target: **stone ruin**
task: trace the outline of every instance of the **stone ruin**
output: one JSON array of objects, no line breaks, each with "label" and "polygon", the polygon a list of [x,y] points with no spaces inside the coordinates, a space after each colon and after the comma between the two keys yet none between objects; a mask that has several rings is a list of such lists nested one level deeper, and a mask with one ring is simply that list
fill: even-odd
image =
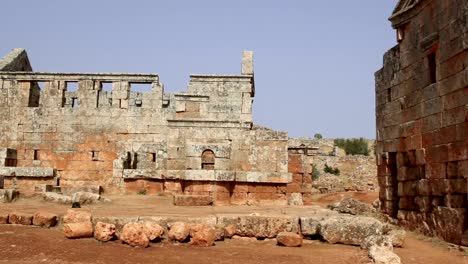
[{"label": "stone ruin", "polygon": [[468,2],[461,0],[446,1],[430,0],[400,0],[390,20],[396,30],[398,43],[384,55],[384,67],[376,73],[376,96],[377,140],[376,149],[380,190],[381,210],[403,224],[429,234],[433,234],[453,243],[468,245],[467,189],[468,165]]},{"label": "stone ruin", "polygon": [[[0,127],[2,134],[0,141],[0,176],[2,187],[17,190],[24,193],[54,191],[69,194],[79,191],[99,193],[139,193],[202,196],[216,204],[286,204],[291,196],[296,203],[309,203],[311,186],[311,154],[307,154],[308,146],[289,143],[288,134],[254,125],[252,118],[252,105],[255,92],[253,53],[249,51],[243,52],[241,74],[233,75],[192,74],[186,92],[164,93],[164,88],[157,74],[33,72],[25,49],[14,49],[0,63]],[[148,86],[149,91],[140,91],[134,88],[143,85]]]}]

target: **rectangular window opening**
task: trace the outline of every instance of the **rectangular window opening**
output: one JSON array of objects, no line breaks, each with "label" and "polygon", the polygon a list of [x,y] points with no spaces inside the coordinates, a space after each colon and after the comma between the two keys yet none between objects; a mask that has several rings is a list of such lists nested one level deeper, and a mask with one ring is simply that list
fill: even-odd
[{"label": "rectangular window opening", "polygon": [[97,151],[91,151],[91,157],[93,161],[97,161],[99,159],[98,155],[99,157],[99,152]]},{"label": "rectangular window opening", "polygon": [[436,54],[434,51],[427,56],[429,69],[429,74],[430,82],[431,84],[436,83],[437,79],[436,81],[437,64],[436,59]]},{"label": "rectangular window opening", "polygon": [[106,92],[112,92],[112,88],[113,84],[112,82],[101,82],[101,91]]},{"label": "rectangular window opening", "polygon": [[39,160],[39,150],[36,149],[35,151],[34,149],[33,160]]},{"label": "rectangular window opening", "polygon": [[156,153],[148,153],[148,161],[155,162],[156,162]]},{"label": "rectangular window opening", "polygon": [[130,91],[141,92],[150,92],[152,89],[152,84],[150,83],[130,83]]},{"label": "rectangular window opening", "polygon": [[390,88],[388,89],[387,90],[387,102],[391,102],[391,88]]},{"label": "rectangular window opening", "polygon": [[76,92],[78,89],[78,82],[73,81],[67,82],[69,81],[65,82],[66,84],[66,91],[72,92]]}]

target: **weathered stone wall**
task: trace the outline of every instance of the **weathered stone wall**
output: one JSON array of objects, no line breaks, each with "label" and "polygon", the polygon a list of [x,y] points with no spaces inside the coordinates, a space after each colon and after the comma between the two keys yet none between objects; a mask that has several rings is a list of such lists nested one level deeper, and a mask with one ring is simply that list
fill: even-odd
[{"label": "weathered stone wall", "polygon": [[[106,192],[182,193],[214,196],[216,202],[243,204],[277,200],[281,203],[286,203],[286,184],[291,182],[291,175],[288,171],[288,140],[287,133],[264,129],[252,128],[252,104],[254,93],[252,53],[246,52],[243,59],[242,75],[191,75],[187,91],[178,93],[165,94],[158,75],[146,74],[89,74],[0,71],[0,128],[2,132],[0,147],[15,149],[17,168],[52,168],[55,173],[46,177],[50,183],[57,182],[64,191],[76,186],[103,186]],[[5,176],[6,186],[32,190],[31,184],[26,184],[13,172]],[[214,162],[204,170],[202,156],[207,149],[214,153]],[[141,92],[133,90],[133,84],[146,84],[151,87],[151,91]],[[103,90],[110,82],[112,91]]]},{"label": "weathered stone wall", "polygon": [[383,68],[376,73],[377,161],[380,190],[381,210],[405,224],[439,236],[451,242],[461,243],[462,235],[468,227],[467,222],[468,133],[468,51],[468,2],[460,0],[447,1],[437,0],[401,1],[390,19],[398,34],[399,44],[385,54]]}]

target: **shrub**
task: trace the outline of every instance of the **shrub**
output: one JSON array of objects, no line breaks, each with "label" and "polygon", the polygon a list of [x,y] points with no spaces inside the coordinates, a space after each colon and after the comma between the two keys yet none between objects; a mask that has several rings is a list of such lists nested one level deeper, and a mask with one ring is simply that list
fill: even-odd
[{"label": "shrub", "polygon": [[322,139],[323,137],[320,133],[316,133],[314,136],[315,139]]},{"label": "shrub", "polygon": [[367,141],[363,138],[357,138],[347,139],[339,138],[334,140],[334,144],[339,147],[345,150],[346,154],[349,155],[362,155],[369,156],[369,149]]},{"label": "shrub", "polygon": [[324,171],[325,173],[329,173],[335,175],[340,175],[340,170],[338,168],[334,168],[331,166],[327,166],[329,165],[325,164]]},{"label": "shrub", "polygon": [[316,166],[314,164],[312,167],[312,179],[313,181],[318,180],[319,176],[320,176],[320,172]]}]

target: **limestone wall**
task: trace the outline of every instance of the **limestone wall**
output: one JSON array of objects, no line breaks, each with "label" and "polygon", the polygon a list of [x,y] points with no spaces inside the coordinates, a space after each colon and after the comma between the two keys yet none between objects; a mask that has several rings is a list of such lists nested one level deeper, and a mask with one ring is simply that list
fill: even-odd
[{"label": "limestone wall", "polygon": [[460,243],[467,226],[468,140],[467,136],[468,94],[468,55],[468,5],[466,1],[449,1],[400,1],[395,13],[390,19],[397,32],[400,43],[385,54],[383,68],[376,73],[376,96],[377,142],[376,149],[382,211],[398,219],[401,223],[439,236],[451,242]]},{"label": "limestone wall", "polygon": [[[0,147],[16,149],[16,166],[30,168],[53,168],[56,174],[49,181],[56,182],[65,190],[78,186],[103,186],[106,192],[184,193],[210,195],[216,197],[218,203],[241,203],[278,200],[282,203],[286,202],[286,184],[291,182],[291,175],[288,171],[287,133],[270,130],[254,129],[252,123],[252,104],[254,93],[253,65],[243,65],[244,75],[191,75],[187,91],[176,93],[166,94],[157,74],[55,73],[0,71],[0,128],[2,132]],[[30,184],[23,184],[19,177],[11,174],[5,177],[6,185],[26,190],[34,189]],[[209,170],[204,168],[202,157],[207,150],[214,152],[214,161]],[[143,92],[134,89],[135,84],[148,84],[151,90]],[[251,53],[245,53],[244,63],[252,63]],[[103,89],[112,86],[111,90]]]}]

